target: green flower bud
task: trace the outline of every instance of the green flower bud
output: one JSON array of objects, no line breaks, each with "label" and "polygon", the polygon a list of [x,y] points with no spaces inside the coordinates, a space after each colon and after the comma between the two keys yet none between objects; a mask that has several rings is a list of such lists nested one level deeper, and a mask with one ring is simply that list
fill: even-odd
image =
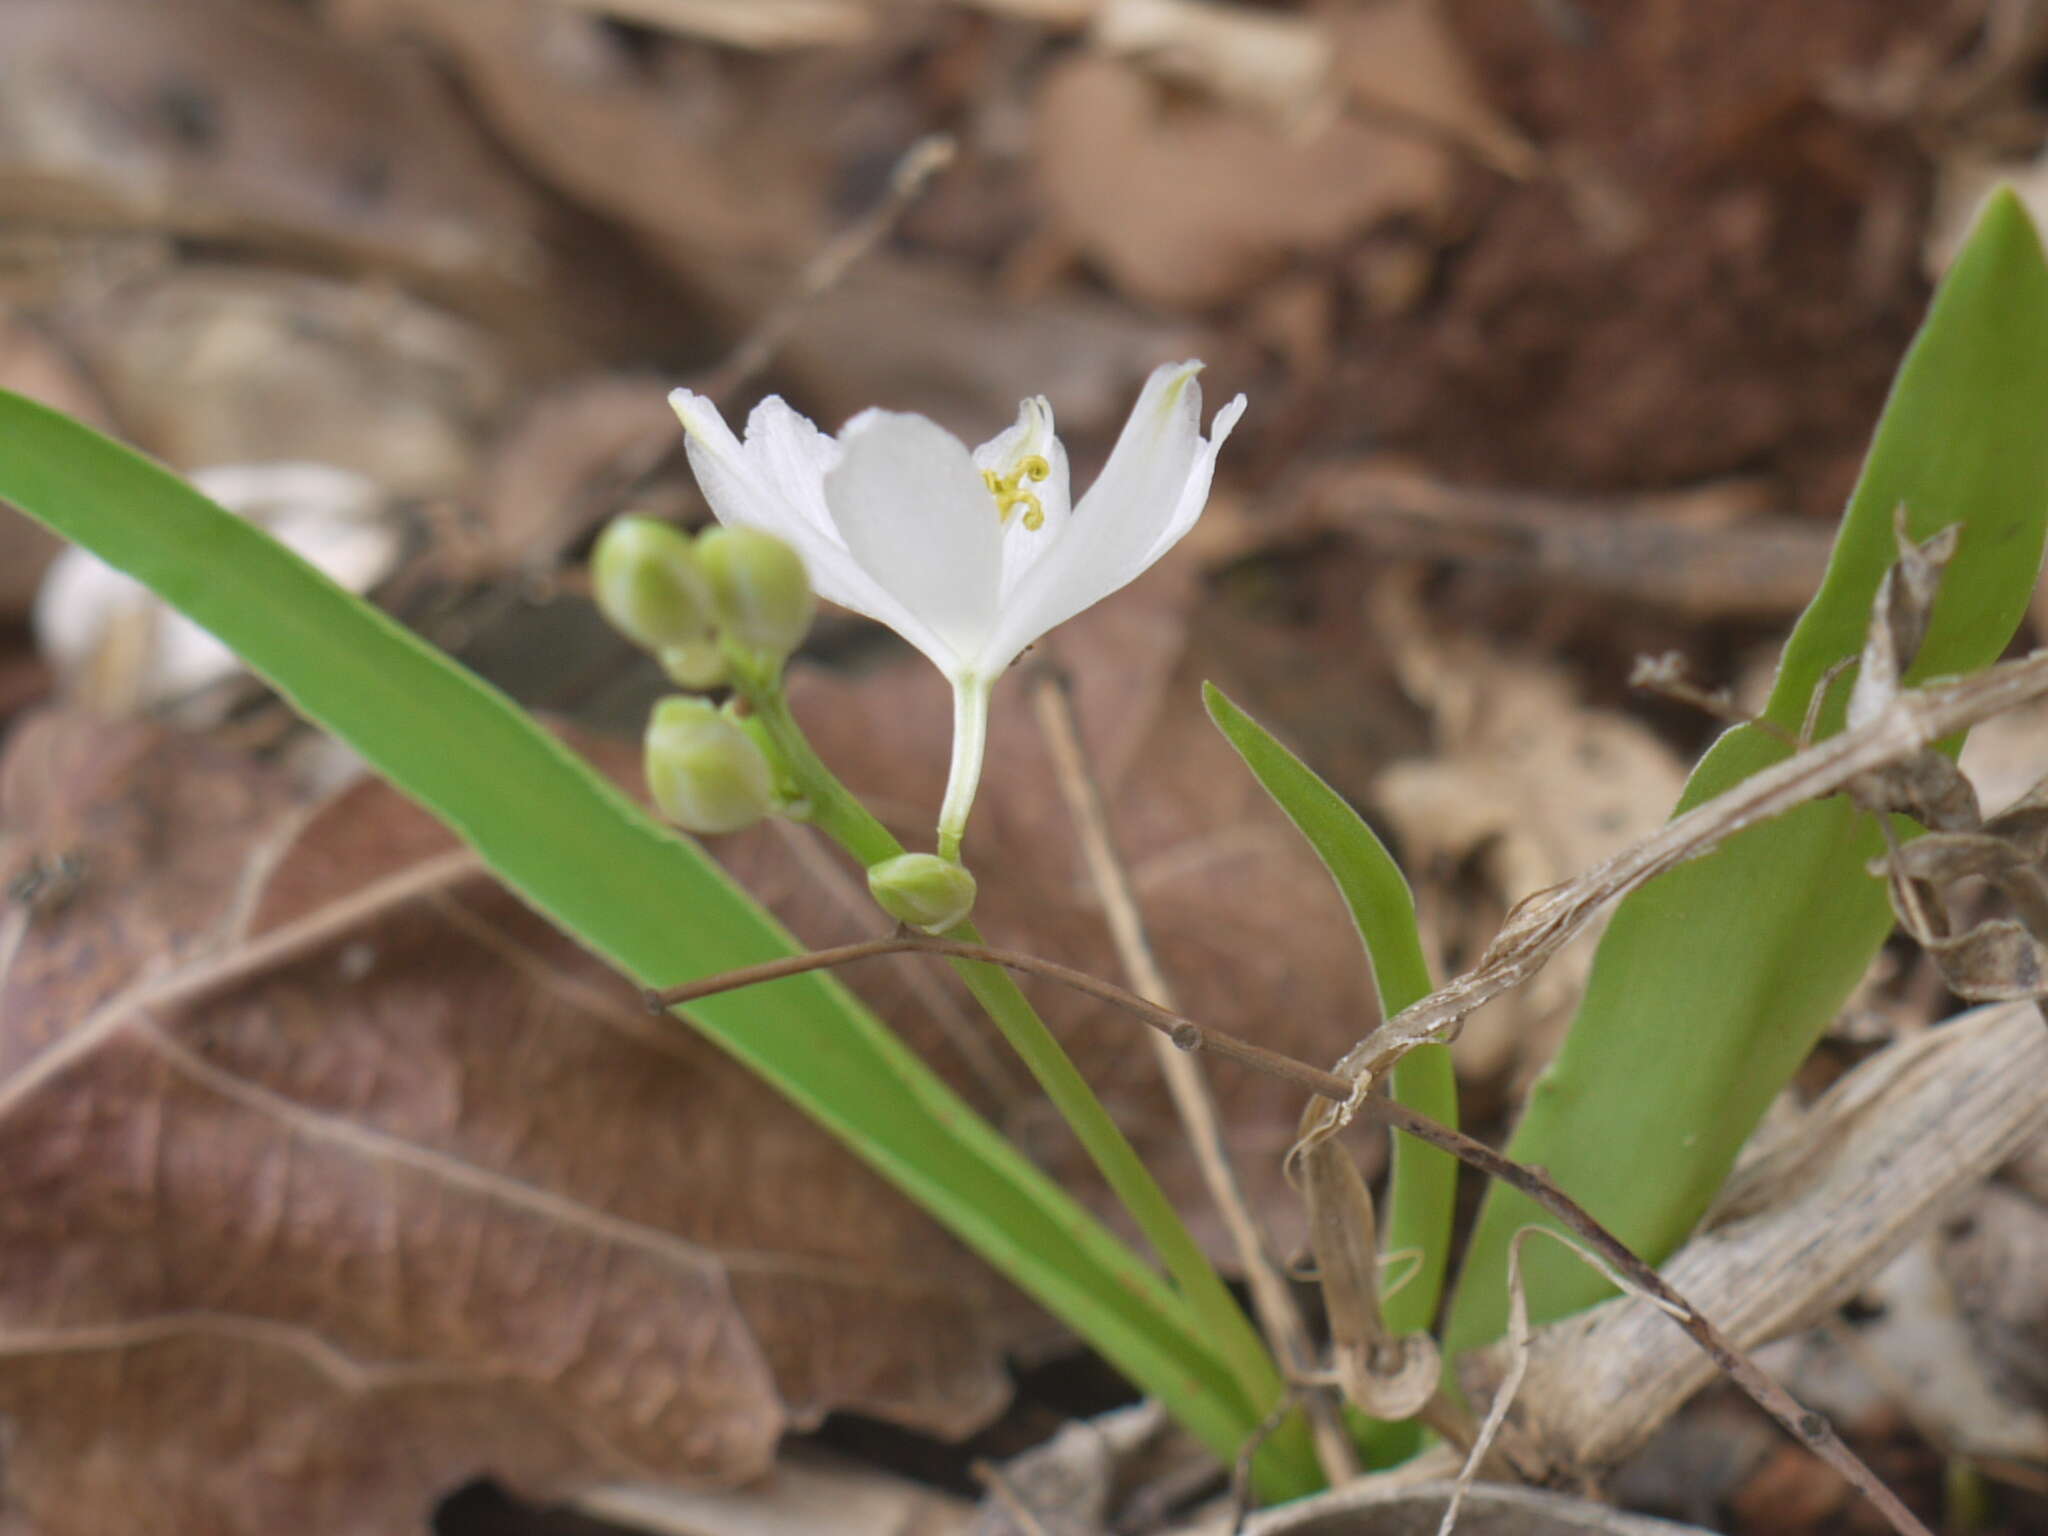
[{"label": "green flower bud", "polygon": [[669,679],[680,687],[694,691],[700,691],[722,686],[728,679],[728,663],[716,634],[706,634],[698,639],[660,649],[658,659]]},{"label": "green flower bud", "polygon": [[959,864],[930,853],[909,853],[875,864],[868,869],[868,883],[875,900],[889,915],[912,927],[931,934],[942,933],[968,918],[976,898],[976,883],[971,873]]},{"label": "green flower bud", "polygon": [[709,636],[713,621],[713,590],[700,569],[690,539],[679,530],[648,517],[629,515],[614,519],[597,542],[590,564],[597,606],[611,624],[644,649],[655,651],[701,642]]},{"label": "green flower bud", "polygon": [[699,567],[709,579],[719,621],[730,639],[778,662],[790,656],[808,632],[816,604],[802,558],[788,543],[766,532],[748,526],[718,526],[700,536],[696,548]]},{"label": "green flower bud", "polygon": [[753,825],[777,809],[773,770],[762,750],[743,728],[703,698],[671,696],[657,703],[645,736],[644,767],[649,789],[663,816],[686,830],[702,834],[733,832]]}]

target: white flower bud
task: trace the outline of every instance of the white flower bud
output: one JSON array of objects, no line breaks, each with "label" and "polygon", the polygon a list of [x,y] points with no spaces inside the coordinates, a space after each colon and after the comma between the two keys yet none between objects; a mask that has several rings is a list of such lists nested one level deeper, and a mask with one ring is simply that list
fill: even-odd
[{"label": "white flower bud", "polygon": [[672,696],[657,703],[645,736],[644,767],[649,790],[665,818],[693,833],[714,834],[744,830],[777,810],[773,771],[761,748],[741,726],[703,698]]},{"label": "white flower bud", "polygon": [[678,529],[648,517],[629,515],[614,519],[600,538],[590,560],[594,595],[602,615],[616,628],[644,649],[655,651],[698,644],[709,638],[713,621],[712,589],[697,561],[690,539]]},{"label": "white flower bud", "polygon": [[699,566],[709,580],[720,624],[732,640],[777,662],[787,659],[810,629],[816,603],[802,557],[786,541],[754,527],[725,526],[709,529],[700,537],[696,549]]},{"label": "white flower bud", "polygon": [[964,866],[931,853],[909,853],[875,864],[868,869],[869,889],[878,903],[889,915],[910,926],[930,934],[940,934],[964,921],[972,911],[977,889],[974,877]]}]

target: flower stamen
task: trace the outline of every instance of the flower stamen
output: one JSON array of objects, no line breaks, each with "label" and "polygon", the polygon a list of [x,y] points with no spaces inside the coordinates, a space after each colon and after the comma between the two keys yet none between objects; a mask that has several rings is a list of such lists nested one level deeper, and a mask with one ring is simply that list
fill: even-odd
[{"label": "flower stamen", "polygon": [[1005,527],[1019,506],[1024,508],[1023,525],[1027,531],[1037,531],[1043,527],[1045,518],[1041,498],[1022,488],[1023,481],[1042,482],[1050,477],[1052,470],[1049,460],[1044,455],[1032,454],[1020,459],[1008,476],[999,475],[994,469],[982,471],[985,484],[996,500],[999,523]]}]

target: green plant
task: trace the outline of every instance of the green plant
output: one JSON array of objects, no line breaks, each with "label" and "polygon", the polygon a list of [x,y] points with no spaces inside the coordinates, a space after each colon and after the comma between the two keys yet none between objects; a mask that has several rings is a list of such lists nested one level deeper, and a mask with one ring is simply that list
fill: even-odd
[{"label": "green plant", "polygon": [[[794,952],[790,937],[692,843],[656,823],[507,699],[163,469],[48,409],[0,392],[0,495],[138,579],[227,642],[289,699],[458,832],[511,888],[643,987],[657,989]],[[1808,806],[1650,884],[1622,905],[1601,945],[1588,994],[1559,1061],[1537,1090],[1510,1150],[1540,1164],[1641,1255],[1662,1258],[1695,1223],[1757,1119],[1861,974],[1890,925],[1881,888],[1865,871],[1877,830],[1837,799]],[[1089,1148],[1163,1262],[1163,1274],[1118,1241],[980,1120],[851,995],[827,976],[800,975],[692,1004],[687,1019],[751,1066],[1075,1329],[1226,1459],[1238,1453],[1281,1398],[1281,1378],[1255,1333],[1116,1128],[1003,970],[959,959],[964,980]],[[1918,676],[1985,666],[2013,636],[2040,562],[2048,501],[2048,268],[2027,215],[2003,192],[1990,202],[1900,372],[1822,587],[1788,644],[1765,720],[1796,731],[1833,668],[1856,654],[1901,504],[1916,535],[1962,525]],[[936,855],[906,853],[813,754],[783,696],[780,666],[807,596],[729,539],[700,585],[682,544],[643,527],[629,540],[666,564],[599,574],[683,685],[729,680],[748,710],[668,709],[663,799],[680,817],[730,825],[775,808],[803,813],[872,872],[885,901],[970,943],[974,884],[959,863],[988,687],[1029,636],[1144,568],[1159,534],[1102,556],[1115,581],[1063,554],[1003,626],[983,616],[950,639],[926,622],[949,596],[896,608],[955,684],[964,721]],[[1401,872],[1357,814],[1247,715],[1212,690],[1214,720],[1328,866],[1369,950],[1389,1016],[1430,991]],[[1455,1167],[1442,1151],[1401,1143],[1382,1225],[1386,1246],[1420,1255],[1418,1275],[1387,1307],[1397,1332],[1430,1327],[1447,1278]],[[975,545],[976,570],[1001,574],[1001,529],[1066,524],[1064,461],[1029,403],[987,482],[1002,521]],[[1448,1316],[1451,1349],[1482,1343],[1501,1328],[1503,1253],[1516,1230],[1543,1217],[1516,1194],[1490,1195]],[[1791,750],[1767,726],[1730,731],[1693,774],[1681,810],[1723,791]],[[1545,1244],[1526,1263],[1535,1315],[1548,1318],[1595,1300],[1603,1282]],[[1449,1123],[1457,1107],[1447,1051],[1425,1046],[1402,1061],[1393,1087],[1406,1105]],[[1258,1452],[1257,1481],[1270,1498],[1307,1491],[1318,1479],[1298,1414]],[[1156,374],[1131,430],[1168,435],[1191,372]],[[740,446],[691,399],[700,474],[728,473]],[[856,560],[823,589],[871,612],[896,600],[865,591]],[[1103,483],[1139,489],[1177,518],[1180,503],[1115,459]],[[953,461],[919,429],[893,428],[899,457]],[[747,617],[718,649],[701,605],[717,600]],[[1834,686],[1817,720],[1822,734],[1841,728],[1844,689]],[[1184,449],[1202,477],[1232,413],[1208,443]]]}]

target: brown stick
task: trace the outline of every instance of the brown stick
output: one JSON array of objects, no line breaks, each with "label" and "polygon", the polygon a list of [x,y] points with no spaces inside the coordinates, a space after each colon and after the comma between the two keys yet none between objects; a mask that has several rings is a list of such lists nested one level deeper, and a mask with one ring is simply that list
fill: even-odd
[{"label": "brown stick", "polygon": [[856,222],[831,240],[804,268],[795,291],[760,318],[726,358],[697,382],[698,392],[721,402],[765,371],[802,320],[810,304],[837,286],[889,233],[933,178],[955,160],[957,145],[948,134],[932,134],[916,140],[897,161],[884,196]]},{"label": "brown stick", "polygon": [[1286,1080],[1318,1096],[1343,1102],[1354,1096],[1356,1086],[1346,1079],[1209,1027],[1086,972],[1022,952],[926,936],[902,930],[891,936],[781,958],[643,994],[650,1007],[661,1011],[729,991],[882,956],[913,952],[986,963],[1051,979],[1124,1009],[1165,1035],[1182,1051],[1207,1051]]},{"label": "brown stick", "polygon": [[1925,1527],[1839,1438],[1823,1415],[1804,1408],[1717,1329],[1711,1321],[1538,1169],[1514,1162],[1482,1144],[1388,1098],[1375,1095],[1364,1102],[1362,1112],[1448,1152],[1466,1164],[1519,1190],[1555,1217],[1618,1272],[1662,1304],[1715,1364],[1793,1435],[1861,1492],[1902,1534],[1932,1536]]},{"label": "brown stick", "polygon": [[1709,1358],[1791,1434],[1859,1491],[1904,1536],[1933,1536],[1839,1437],[1823,1415],[1806,1409],[1758,1367],[1703,1314],[1539,1170],[1528,1167],[1379,1093],[1360,1099],[1354,1082],[1225,1034],[1077,969],[1017,952],[900,932],[896,936],[776,960],[646,995],[651,1005],[663,1009],[729,990],[887,954],[918,952],[990,963],[1053,979],[1116,1005],[1169,1036],[1182,1049],[1211,1051],[1281,1078],[1438,1147],[1473,1168],[1526,1194],[1634,1285],[1660,1302]]},{"label": "brown stick", "polygon": [[[1209,1195],[1232,1239],[1262,1331],[1288,1376],[1304,1381],[1315,1368],[1315,1350],[1285,1274],[1274,1258],[1232,1163],[1215,1100],[1203,1070],[1191,1054],[1174,1048],[1172,1037],[1153,1034],[1154,1053]],[[1032,703],[1085,860],[1126,976],[1139,994],[1161,1007],[1178,1008],[1170,985],[1156,959],[1128,870],[1115,849],[1102,792],[1088,762],[1065,675],[1051,664],[1040,664],[1031,677]],[[1342,1486],[1361,1472],[1355,1448],[1334,1402],[1325,1392],[1309,1391],[1301,1399],[1321,1468],[1332,1486]]]},{"label": "brown stick", "polygon": [[1861,775],[1904,759],[1973,723],[2048,695],[2048,649],[1956,679],[1902,692],[1867,724],[1841,732],[1751,776],[1580,876],[1527,898],[1516,907],[1476,965],[1379,1027],[1338,1061],[1338,1072],[1355,1079],[1383,1077],[1411,1048],[1453,1040],[1464,1019],[1487,1001],[1525,982],[1604,908],[1670,868],[1710,852],[1736,833],[1800,805],[1840,792]]}]

